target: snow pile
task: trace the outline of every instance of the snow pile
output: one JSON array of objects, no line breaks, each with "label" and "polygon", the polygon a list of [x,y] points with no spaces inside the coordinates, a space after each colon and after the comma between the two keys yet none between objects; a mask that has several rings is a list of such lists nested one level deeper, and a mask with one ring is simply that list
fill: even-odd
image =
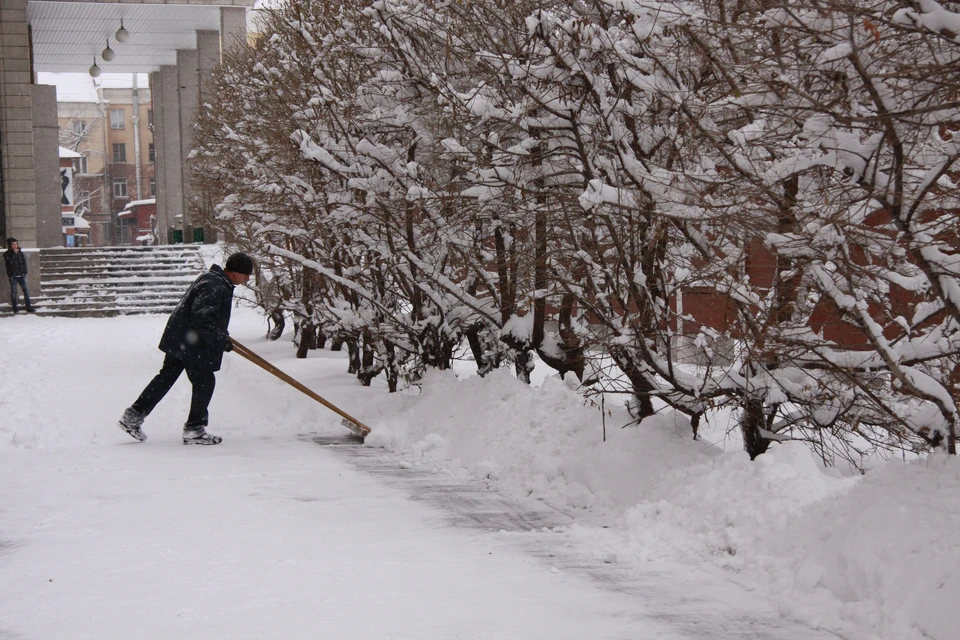
[{"label": "snow pile", "polygon": [[389,414],[375,419],[377,427],[366,444],[398,450],[410,465],[433,465],[449,463],[481,479],[488,479],[507,495],[535,495],[562,509],[590,508],[602,513],[634,504],[644,490],[670,469],[684,467],[690,458],[714,456],[720,451],[702,442],[691,443],[689,426],[660,417],[653,418],[641,429],[620,427],[631,420],[624,409],[607,416],[607,439],[604,443],[601,412],[558,377],[547,377],[540,388],[528,386],[504,369],[485,376],[459,380],[450,372],[432,372],[424,380],[420,397],[404,399],[406,410],[389,409]]},{"label": "snow pile", "polygon": [[769,539],[759,547],[779,568],[771,572],[770,585],[787,611],[803,617],[813,616],[836,599],[841,618],[876,630],[881,637],[902,639],[923,638],[949,639],[957,637],[955,605],[960,589],[960,460],[939,456],[928,460],[905,463],[888,463],[873,471],[846,492],[808,506],[788,522],[782,536]]},{"label": "snow pile", "polygon": [[[867,629],[883,638],[954,638],[951,604],[960,594],[960,461],[949,459],[883,464],[866,476],[843,477],[834,470],[824,470],[802,443],[779,444],[752,463],[743,452],[725,452],[703,441],[692,441],[685,418],[670,413],[649,418],[639,427],[619,428],[630,420],[623,409],[608,410],[605,443],[599,409],[585,402],[572,386],[556,377],[546,377],[541,388],[523,385],[506,370],[481,378],[458,379],[451,373],[431,373],[418,397],[403,397],[379,419],[368,444],[395,450],[406,465],[442,468],[484,479],[504,494],[536,496],[584,521],[569,532],[594,558],[642,566],[666,566],[675,561],[720,569],[741,584],[769,595],[785,614],[812,625],[850,632]],[[607,530],[589,525],[592,518],[605,517],[617,525]]]}]

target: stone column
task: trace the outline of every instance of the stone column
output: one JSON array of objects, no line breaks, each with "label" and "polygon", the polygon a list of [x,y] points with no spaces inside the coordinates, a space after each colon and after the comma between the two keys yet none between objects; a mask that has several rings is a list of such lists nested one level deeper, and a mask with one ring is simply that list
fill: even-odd
[{"label": "stone column", "polygon": [[221,58],[240,46],[246,46],[246,8],[242,7],[222,7],[220,10],[220,42]]},{"label": "stone column", "polygon": [[[167,226],[178,227],[181,221],[176,216],[181,214],[183,206],[183,189],[182,174],[179,87],[179,76],[177,66],[163,65],[160,70],[159,100],[162,104],[163,170],[163,177],[165,188],[163,193],[165,203],[164,208]],[[172,242],[173,238],[168,238],[166,242]]]},{"label": "stone column", "polygon": [[151,72],[149,78],[153,117],[153,131],[155,158],[154,169],[156,184],[156,214],[157,240],[158,244],[168,244],[172,240],[168,236],[169,218],[167,214],[167,197],[164,159],[167,154],[163,129],[163,116],[164,106],[160,97],[161,75],[158,70],[157,72]]},{"label": "stone column", "polygon": [[197,48],[199,59],[199,100],[201,104],[209,100],[212,94],[211,82],[214,69],[220,64],[220,34],[216,31],[202,30],[196,32]]},{"label": "stone column", "polygon": [[200,64],[198,50],[177,50],[177,65],[179,81],[180,129],[180,160],[182,193],[181,208],[182,213],[181,226],[185,243],[193,242],[193,219],[192,192],[188,164],[188,156],[193,146],[193,128],[196,121],[199,103]]},{"label": "stone column", "polygon": [[[57,106],[56,87],[51,85],[33,85],[34,149],[36,204],[36,235],[38,248],[63,246],[61,205],[62,191],[59,160],[59,128]],[[39,290],[39,271],[38,269],[36,287],[30,282],[31,290]]]},{"label": "stone column", "polygon": [[[213,91],[212,78],[214,70],[220,63],[220,35],[218,31],[201,30],[196,32],[199,66],[198,101],[199,105],[213,100]],[[204,224],[204,243],[214,243],[218,240],[216,231]],[[205,211],[205,215],[213,215],[212,211]],[[199,207],[208,203],[198,203]],[[188,162],[188,172],[190,167]]]},{"label": "stone column", "polygon": [[2,192],[0,237],[17,237],[23,247],[37,247],[37,236],[32,100],[32,81],[29,39],[26,11],[26,0],[0,0],[0,158],[2,169]]}]

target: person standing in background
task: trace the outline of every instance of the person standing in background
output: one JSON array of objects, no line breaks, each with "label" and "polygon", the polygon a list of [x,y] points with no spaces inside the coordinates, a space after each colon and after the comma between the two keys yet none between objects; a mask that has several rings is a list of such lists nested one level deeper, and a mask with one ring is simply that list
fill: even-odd
[{"label": "person standing in background", "polygon": [[18,297],[16,287],[18,284],[23,293],[26,311],[30,313],[35,312],[30,299],[26,278],[28,271],[26,259],[16,238],[8,238],[6,242],[8,249],[3,254],[5,267],[10,286],[11,304],[14,314],[18,313]]}]

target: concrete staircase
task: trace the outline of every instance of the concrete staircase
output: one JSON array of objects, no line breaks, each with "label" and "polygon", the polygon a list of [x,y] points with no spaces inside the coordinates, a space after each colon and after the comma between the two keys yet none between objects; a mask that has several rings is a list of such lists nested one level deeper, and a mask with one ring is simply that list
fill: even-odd
[{"label": "concrete staircase", "polygon": [[[111,247],[44,249],[40,251],[41,275],[41,291],[31,297],[38,316],[100,317],[150,313],[170,313],[192,281],[205,270],[198,245],[164,245],[153,247]],[[11,315],[11,310],[8,300],[0,301],[0,315]]]}]

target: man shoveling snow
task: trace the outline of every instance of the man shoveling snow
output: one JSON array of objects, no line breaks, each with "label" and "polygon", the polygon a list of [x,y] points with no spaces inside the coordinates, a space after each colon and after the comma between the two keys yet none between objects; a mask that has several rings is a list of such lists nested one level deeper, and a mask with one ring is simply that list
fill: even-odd
[{"label": "man shoveling snow", "polygon": [[234,253],[227,260],[224,268],[214,264],[210,270],[197,278],[184,295],[168,319],[159,347],[166,355],[160,370],[134,403],[125,410],[119,422],[119,427],[139,441],[147,440],[141,427],[146,417],[170,390],[184,370],[192,385],[191,407],[183,431],[183,444],[217,445],[222,441],[221,437],[207,433],[208,409],[215,387],[215,372],[220,369],[223,353],[232,349],[228,328],[235,285],[247,283],[253,271],[253,260],[244,253]]}]

